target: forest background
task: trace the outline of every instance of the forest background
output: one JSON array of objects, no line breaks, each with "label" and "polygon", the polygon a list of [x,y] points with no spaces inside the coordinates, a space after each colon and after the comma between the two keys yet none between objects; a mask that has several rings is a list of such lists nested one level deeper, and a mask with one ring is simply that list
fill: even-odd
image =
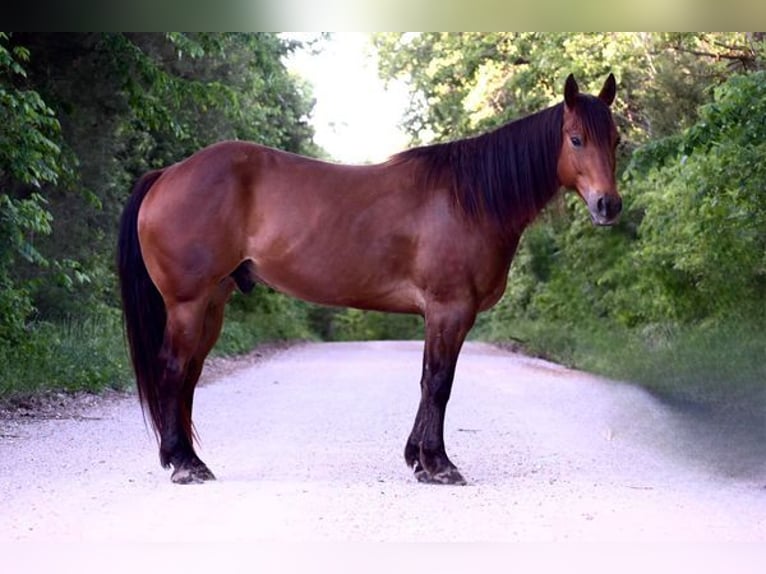
[{"label": "forest background", "polygon": [[[525,351],[618,379],[636,382],[675,403],[762,418],[766,403],[766,161],[766,37],[761,33],[424,33],[373,35],[382,78],[406,80],[412,95],[403,125],[413,145],[471,136],[560,101],[565,75],[574,73],[583,88],[596,89],[610,71],[618,77],[618,98],[613,110],[622,136],[618,154],[618,181],[625,208],[618,227],[595,229],[573,194],[562,194],[526,232],[511,269],[507,293],[495,308],[481,316],[472,337],[512,345]],[[213,142],[232,137],[331,160],[313,143],[311,86],[286,70],[285,58],[302,44],[271,33],[100,33],[78,34],[0,33],[0,400],[16,400],[37,392],[130,388],[132,380],[123,337],[114,267],[117,221],[134,180],[145,171],[172,163]],[[419,318],[312,306],[259,287],[249,296],[234,295],[216,354],[241,354],[264,342],[284,340],[404,339],[423,336]]]}]

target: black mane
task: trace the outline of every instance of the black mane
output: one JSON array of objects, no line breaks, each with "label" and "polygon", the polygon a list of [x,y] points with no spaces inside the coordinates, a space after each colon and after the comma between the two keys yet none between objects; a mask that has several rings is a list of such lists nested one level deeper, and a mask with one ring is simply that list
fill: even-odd
[{"label": "black mane", "polygon": [[[557,175],[558,158],[561,147],[564,103],[561,103],[511,122],[490,132],[475,137],[410,149],[393,157],[392,162],[419,161],[423,169],[421,185],[427,188],[448,184],[452,189],[455,202],[469,218],[486,218],[493,222],[503,234],[517,235],[539,212],[561,187]],[[579,94],[577,108],[587,134],[591,134],[598,141],[606,141],[603,134],[613,124],[607,106],[595,98]]]}]

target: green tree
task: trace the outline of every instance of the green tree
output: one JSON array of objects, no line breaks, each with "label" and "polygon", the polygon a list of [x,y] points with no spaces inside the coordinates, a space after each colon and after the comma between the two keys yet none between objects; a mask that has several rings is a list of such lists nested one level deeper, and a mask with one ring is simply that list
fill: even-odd
[{"label": "green tree", "polygon": [[24,324],[32,310],[31,283],[18,276],[16,269],[23,262],[46,268],[50,262],[38,249],[36,239],[51,232],[51,215],[40,192],[43,184],[56,182],[60,174],[58,138],[59,125],[50,109],[35,90],[25,88],[26,72],[25,65],[29,57],[28,51],[20,47],[9,49],[6,45],[8,35],[0,33],[0,123],[3,127],[0,137],[0,343],[17,340],[22,336]]},{"label": "green tree", "polygon": [[[295,152],[316,154],[308,118],[313,103],[309,87],[288,73],[281,59],[298,45],[272,34],[92,33],[64,34],[0,33],[0,248],[0,397],[47,388],[93,390],[130,381],[120,328],[113,262],[118,219],[133,182],[142,172],[178,161],[206,144],[225,138],[248,139]],[[223,351],[240,352],[259,340],[310,336],[308,311],[293,300],[284,299],[263,288],[251,297],[236,297],[222,345]]]},{"label": "green tree", "polygon": [[36,88],[62,126],[55,143],[61,147],[61,160],[67,175],[40,188],[52,217],[50,237],[38,240],[39,251],[58,264],[42,270],[28,267],[20,272],[37,280],[33,295],[39,317],[47,319],[82,316],[116,306],[112,261],[118,216],[134,179],[148,169],[173,163],[212,142],[224,139],[247,139],[296,152],[316,152],[311,141],[312,132],[307,120],[312,104],[309,89],[287,73],[281,58],[296,46],[272,34],[103,34],[13,34],[8,39],[12,47],[28,53],[27,82]]},{"label": "green tree", "polygon": [[377,34],[374,41],[379,55],[381,77],[404,78],[411,85],[412,101],[403,124],[415,143],[430,139],[443,140],[463,137],[538,110],[562,100],[563,79],[573,72],[583,86],[599,86],[608,72],[614,72],[619,82],[618,97],[614,110],[623,138],[623,157],[627,158],[631,151],[651,138],[667,135],[694,122],[698,106],[709,99],[708,88],[723,82],[734,70],[755,69],[763,62],[763,37],[739,33],[673,34],[649,33],[469,33]]},{"label": "green tree", "polygon": [[735,75],[716,89],[713,102],[701,108],[699,121],[684,132],[641,150],[628,173],[629,188],[643,214],[638,240],[631,258],[634,266],[644,270],[631,289],[638,294],[636,311],[644,320],[657,321],[665,317],[683,321],[699,320],[714,316],[763,317],[763,301],[766,294],[766,173],[763,159],[766,153],[766,72],[760,71],[745,75]]}]

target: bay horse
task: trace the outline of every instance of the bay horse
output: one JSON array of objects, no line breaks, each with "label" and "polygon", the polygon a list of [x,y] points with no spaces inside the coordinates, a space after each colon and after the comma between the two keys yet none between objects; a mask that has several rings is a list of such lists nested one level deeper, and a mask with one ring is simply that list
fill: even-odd
[{"label": "bay horse", "polygon": [[216,478],[193,450],[192,408],[195,388],[206,358],[221,332],[226,301],[235,289],[248,293],[258,281],[288,295],[319,304],[423,315],[425,330],[420,403],[403,455],[419,482],[465,485],[463,476],[447,456],[443,435],[446,411],[460,348],[478,313],[492,307],[504,293],[510,265],[522,233],[561,187],[576,190],[587,206],[594,225],[612,225],[622,210],[615,180],[615,152],[618,136],[610,109],[616,93],[615,77],[610,73],[597,97],[581,93],[571,73],[564,84],[564,101],[482,135],[403,151],[382,164],[358,166],[329,163],[243,141],[226,141],[213,144],[168,167],[144,174],[136,183],[121,216],[117,258],[125,327],[141,405],[158,439],[161,465],[174,468],[170,479],[176,483],[198,483]]}]

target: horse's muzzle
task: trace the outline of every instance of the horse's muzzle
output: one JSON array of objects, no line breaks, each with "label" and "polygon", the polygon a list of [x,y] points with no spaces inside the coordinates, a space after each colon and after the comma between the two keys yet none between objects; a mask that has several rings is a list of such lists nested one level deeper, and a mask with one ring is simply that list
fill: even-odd
[{"label": "horse's muzzle", "polygon": [[618,222],[622,209],[622,200],[618,195],[610,194],[605,194],[598,197],[594,205],[589,206],[592,220],[595,225],[604,226],[614,225]]}]

